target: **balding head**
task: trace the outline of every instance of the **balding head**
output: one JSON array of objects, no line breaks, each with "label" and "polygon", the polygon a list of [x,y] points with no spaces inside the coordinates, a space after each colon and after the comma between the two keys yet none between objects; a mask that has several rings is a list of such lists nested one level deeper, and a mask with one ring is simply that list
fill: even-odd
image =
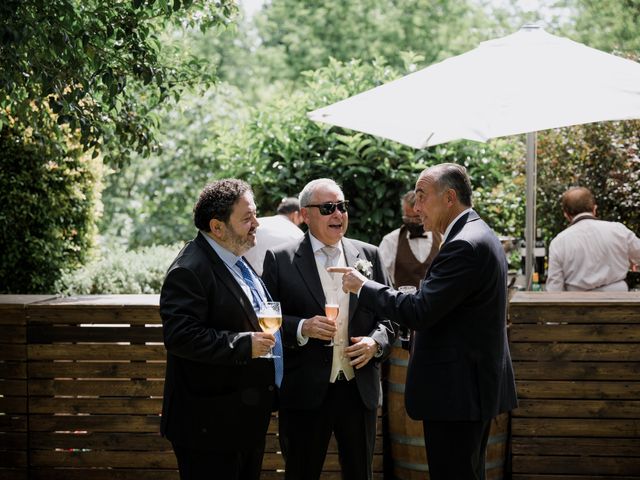
[{"label": "balding head", "polygon": [[596,203],[593,195],[590,190],[584,187],[573,187],[566,191],[562,196],[561,203],[563,211],[567,217],[571,219],[581,213],[590,213],[595,215]]}]

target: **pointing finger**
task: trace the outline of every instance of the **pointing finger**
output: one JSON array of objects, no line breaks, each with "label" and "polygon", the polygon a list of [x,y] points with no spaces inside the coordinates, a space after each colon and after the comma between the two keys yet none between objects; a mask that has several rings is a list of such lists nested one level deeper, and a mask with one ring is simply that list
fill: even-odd
[{"label": "pointing finger", "polygon": [[349,267],[328,267],[327,270],[330,273],[344,273],[342,274],[349,273],[352,269]]}]

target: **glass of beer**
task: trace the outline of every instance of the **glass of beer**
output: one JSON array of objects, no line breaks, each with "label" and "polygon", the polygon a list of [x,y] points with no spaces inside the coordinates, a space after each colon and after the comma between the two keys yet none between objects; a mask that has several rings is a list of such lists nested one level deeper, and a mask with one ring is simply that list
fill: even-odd
[{"label": "glass of beer", "polygon": [[[264,302],[257,313],[259,324],[263,331],[275,334],[281,326],[282,322],[281,306],[279,302]],[[273,347],[267,354],[260,357],[261,358],[279,358],[279,356],[273,354]]]},{"label": "glass of beer", "polygon": [[[339,305],[337,291],[328,291],[325,301],[325,315],[327,318],[335,323],[339,313]],[[332,347],[341,343],[335,342],[333,337],[325,346]]]}]

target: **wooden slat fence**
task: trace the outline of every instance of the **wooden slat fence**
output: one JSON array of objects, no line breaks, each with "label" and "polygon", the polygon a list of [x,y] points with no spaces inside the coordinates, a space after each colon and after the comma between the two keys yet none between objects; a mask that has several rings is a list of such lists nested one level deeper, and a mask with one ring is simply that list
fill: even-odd
[{"label": "wooden slat fence", "polygon": [[520,402],[520,407],[512,413],[513,480],[593,480],[598,479],[621,480],[640,479],[640,293],[525,293],[515,294],[510,304],[511,332],[510,340]]},{"label": "wooden slat fence", "polygon": [[[165,363],[157,295],[129,295],[64,298],[0,295],[0,475],[1,480],[27,479],[42,480],[179,480],[171,444],[159,435]],[[268,429],[262,479],[282,479],[284,466],[277,437],[277,417],[275,414]],[[336,480],[341,477],[335,442],[332,438],[323,473],[322,480]],[[381,423],[379,418],[379,434],[374,462],[375,478],[381,480],[383,472]]]}]

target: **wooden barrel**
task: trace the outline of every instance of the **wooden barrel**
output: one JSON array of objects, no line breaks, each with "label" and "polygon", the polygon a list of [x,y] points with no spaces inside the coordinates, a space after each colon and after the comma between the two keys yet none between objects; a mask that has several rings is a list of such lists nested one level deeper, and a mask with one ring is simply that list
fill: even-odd
[{"label": "wooden barrel", "polygon": [[[391,454],[393,466],[393,478],[397,480],[420,480],[429,479],[427,460],[425,450],[422,422],[410,419],[406,412],[404,402],[404,393],[409,353],[397,343],[393,346],[389,361],[390,365],[387,386],[388,435],[391,445]],[[504,468],[507,451],[509,415],[505,413],[495,418],[492,422],[487,449],[486,464],[487,480],[502,480],[504,476]]]}]

